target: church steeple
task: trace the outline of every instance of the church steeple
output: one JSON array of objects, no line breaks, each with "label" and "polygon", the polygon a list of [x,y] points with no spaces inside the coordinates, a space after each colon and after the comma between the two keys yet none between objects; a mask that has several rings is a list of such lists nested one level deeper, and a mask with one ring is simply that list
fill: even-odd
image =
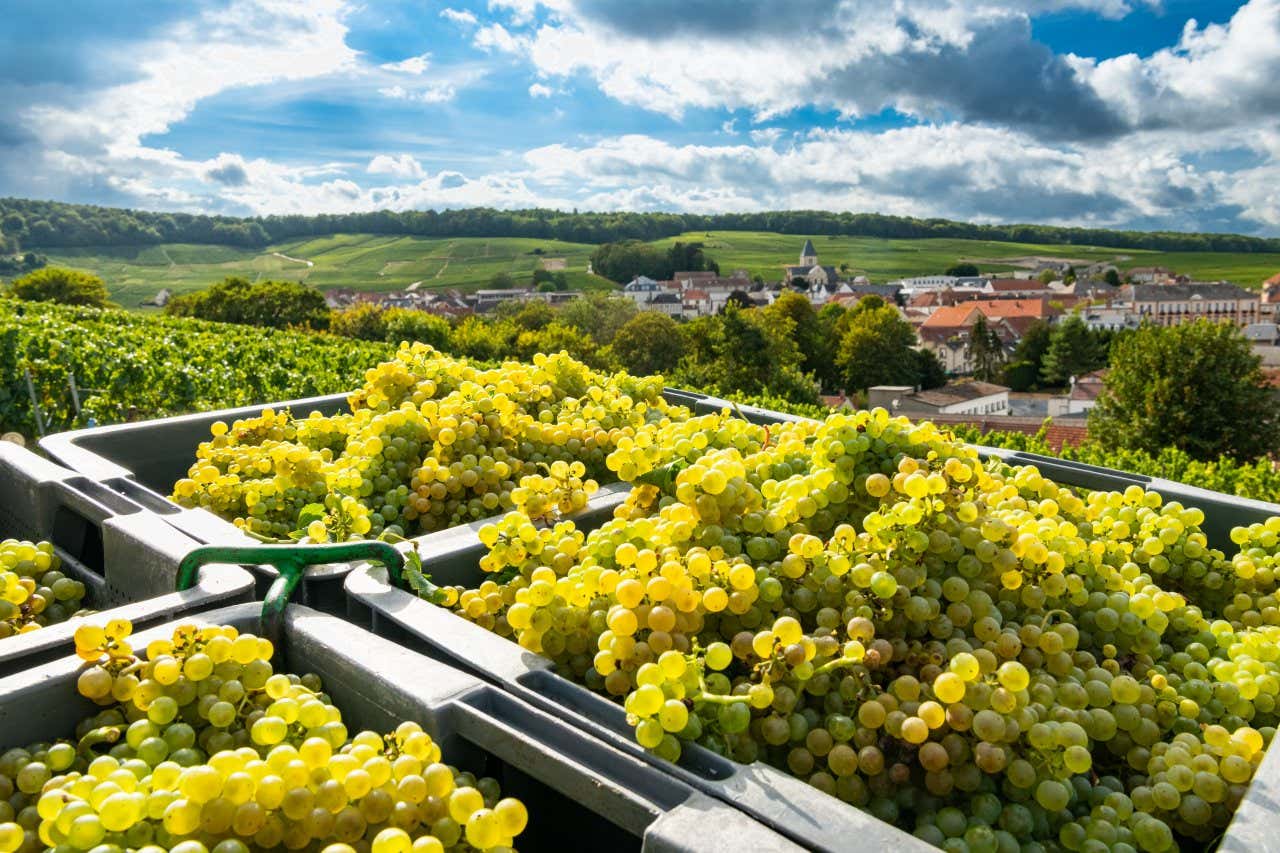
[{"label": "church steeple", "polygon": [[810,239],[806,239],[800,254],[799,265],[811,267],[818,265],[818,260],[816,251]]}]

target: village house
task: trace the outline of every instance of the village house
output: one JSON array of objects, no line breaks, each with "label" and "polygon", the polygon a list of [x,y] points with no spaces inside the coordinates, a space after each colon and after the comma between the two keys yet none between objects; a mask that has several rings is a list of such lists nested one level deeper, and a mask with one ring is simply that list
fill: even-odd
[{"label": "village house", "polygon": [[991,383],[976,381],[963,381],[950,383],[940,388],[917,391],[912,386],[874,386],[868,389],[868,406],[881,407],[896,415],[926,415],[943,414],[988,415],[1008,414],[1009,406],[1009,388]]},{"label": "village house", "polygon": [[1029,327],[1038,320],[1050,321],[1062,312],[1046,298],[1030,299],[1006,299],[969,301],[936,309],[919,325],[917,332],[921,347],[934,353],[949,373],[967,374],[972,372],[973,366],[970,357],[970,331],[979,318],[984,318],[989,329],[995,333],[1007,355],[1011,354]]},{"label": "village house", "polygon": [[1132,284],[1120,288],[1119,301],[1139,320],[1163,326],[1176,325],[1198,319],[1225,320],[1244,326],[1261,321],[1260,295],[1225,282],[1210,283],[1166,284]]}]

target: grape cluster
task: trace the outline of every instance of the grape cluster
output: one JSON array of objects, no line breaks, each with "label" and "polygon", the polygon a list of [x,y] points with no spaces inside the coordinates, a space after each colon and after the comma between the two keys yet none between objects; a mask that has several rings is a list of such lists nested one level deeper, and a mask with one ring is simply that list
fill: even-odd
[{"label": "grape cluster", "polygon": [[440,747],[417,723],[405,722],[386,735],[364,730],[350,738],[339,709],[330,703],[315,675],[293,676],[273,671],[271,642],[229,627],[178,626],[169,640],[154,640],[139,657],[130,646],[130,623],[115,619],[103,626],[84,624],[75,631],[77,653],[86,663],[76,687],[103,710],[79,724],[74,738],[9,749],[0,758],[0,851],[113,850],[237,853],[263,849],[314,850],[329,853],[428,853],[450,849],[507,850],[526,825],[529,816],[520,801],[502,797],[495,779],[477,777],[443,763]]},{"label": "grape cluster", "polygon": [[[290,412],[265,409],[259,417],[212,425],[212,439],[201,444],[188,476],[175,484],[172,498],[182,506],[206,508],[259,537],[341,541],[386,533],[410,536],[492,516],[519,504],[538,516],[547,497],[564,507],[581,507],[595,482],[611,474],[605,460],[617,447],[647,427],[689,414],[663,401],[661,380],[595,372],[565,354],[536,356],[532,365],[510,362],[489,370],[441,354],[425,344],[402,345],[394,360],[367,371],[365,384],[349,397],[351,412],[295,418]],[[555,489],[543,492],[537,480],[524,484],[526,476],[562,481]],[[324,517],[310,517],[304,510],[319,505]]]},{"label": "grape cluster", "polygon": [[86,590],[83,583],[60,572],[61,562],[52,545],[47,542],[36,543],[8,539],[0,542],[0,639],[64,621],[81,612]]},{"label": "grape cluster", "polygon": [[652,424],[619,441],[605,461],[633,490],[612,520],[585,535],[569,522],[543,523],[516,512],[480,530],[487,579],[475,589],[453,588],[448,600],[459,614],[554,660],[560,673],[623,703],[640,744],[671,761],[694,743],[742,762],[764,761],[947,850],[1165,851],[1208,843],[1226,827],[1280,722],[1280,645],[1274,564],[1280,553],[1280,518],[1232,534],[1242,552],[1231,559],[1208,545],[1201,513],[1134,486],[1122,492],[1087,492],[1054,484],[1033,467],[986,461],[942,429],[876,411],[833,414],[820,424],[751,425],[726,413]]}]

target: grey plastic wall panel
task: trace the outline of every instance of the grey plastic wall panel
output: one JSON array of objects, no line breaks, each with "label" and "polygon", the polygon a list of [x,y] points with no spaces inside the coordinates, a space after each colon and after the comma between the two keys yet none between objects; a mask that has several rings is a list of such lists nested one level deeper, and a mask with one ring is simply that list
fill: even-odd
[{"label": "grey plastic wall panel", "polygon": [[[376,637],[337,619],[294,605],[286,615],[285,657],[288,672],[317,672],[352,732],[367,728],[386,732],[403,720],[416,720],[439,742],[448,763],[499,779],[504,795],[520,797],[529,809],[531,823],[518,840],[521,850],[559,851],[578,849],[669,851],[728,851],[735,848],[792,853],[800,848],[737,811],[672,780],[648,765],[577,732],[552,717],[464,673]],[[81,665],[73,658],[66,658],[0,680],[0,750],[69,733],[77,721],[97,708],[76,694],[75,680]],[[188,621],[204,624],[229,624],[248,631],[257,629],[258,607],[243,605],[204,613]],[[172,624],[137,634],[135,647],[172,632]]]},{"label": "grey plastic wall panel", "polygon": [[[254,579],[239,566],[213,565],[202,568],[196,587],[182,592],[174,592],[177,565],[197,543],[146,511],[126,506],[124,514],[112,515],[111,492],[90,497],[79,490],[91,482],[14,444],[0,442],[0,537],[52,542],[61,560],[61,571],[87,585],[86,607],[101,612],[97,618],[126,618],[138,625],[154,624],[182,614],[253,599]],[[72,634],[81,621],[74,619],[0,641],[0,674],[26,668],[73,650]]]}]

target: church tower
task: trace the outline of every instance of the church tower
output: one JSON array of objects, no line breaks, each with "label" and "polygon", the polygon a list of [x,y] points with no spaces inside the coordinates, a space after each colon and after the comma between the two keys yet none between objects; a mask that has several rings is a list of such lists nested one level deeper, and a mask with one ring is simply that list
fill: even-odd
[{"label": "church tower", "polygon": [[805,267],[812,267],[818,265],[818,260],[816,252],[811,240],[806,239],[800,254],[799,265]]}]

